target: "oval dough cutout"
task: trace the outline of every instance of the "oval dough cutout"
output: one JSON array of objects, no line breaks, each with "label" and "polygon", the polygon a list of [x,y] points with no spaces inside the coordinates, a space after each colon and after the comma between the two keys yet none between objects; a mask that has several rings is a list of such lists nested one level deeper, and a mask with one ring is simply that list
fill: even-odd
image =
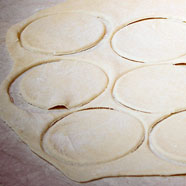
[{"label": "oval dough cutout", "polygon": [[105,33],[105,27],[103,23],[96,17],[89,15],[81,13],[65,13],[61,14],[50,15],[34,21],[25,28],[21,34],[21,37],[20,37],[22,45],[27,49],[32,51],[36,51],[54,54],[52,55],[69,54],[79,52],[90,48],[96,45],[103,37]]},{"label": "oval dough cutout", "polygon": [[113,95],[117,101],[124,105],[139,111],[155,113],[173,112],[179,109],[186,108],[186,95],[185,97],[186,89],[186,68],[181,66],[169,65],[157,65],[153,66],[149,66],[140,68],[132,71],[124,75],[117,80],[115,86],[113,90]]},{"label": "oval dough cutout", "polygon": [[28,71],[20,82],[20,91],[24,99],[29,103],[33,105],[37,106],[41,108],[48,109],[58,106],[64,106],[70,108],[83,105],[89,102],[103,92],[107,86],[108,82],[108,79],[105,73],[98,67],[92,64],[84,62],[72,61],[61,61],[59,62],[53,62],[40,65],[35,67]]},{"label": "oval dough cutout", "polygon": [[108,162],[109,161],[120,158],[129,153],[133,151],[142,143],[144,136],[144,129],[141,123],[135,118],[129,114],[107,109],[92,109],[78,112],[71,114],[59,121],[53,126],[49,129],[47,133],[44,137],[43,144],[45,151],[50,155],[61,161],[62,160],[68,162],[82,164],[87,164]]},{"label": "oval dough cutout", "polygon": [[112,42],[112,46],[115,52],[121,56],[128,59],[140,62],[158,62],[165,61],[177,58],[186,54],[186,23],[182,22],[177,22],[170,19],[145,19],[147,20],[142,20],[128,25],[124,27],[117,31],[113,37]]},{"label": "oval dough cutout", "polygon": [[152,150],[153,151],[163,157],[172,160],[184,163],[186,163],[186,147],[185,143],[186,139],[186,112],[180,112],[182,113],[175,114],[162,121],[155,126],[150,134],[150,146]]}]

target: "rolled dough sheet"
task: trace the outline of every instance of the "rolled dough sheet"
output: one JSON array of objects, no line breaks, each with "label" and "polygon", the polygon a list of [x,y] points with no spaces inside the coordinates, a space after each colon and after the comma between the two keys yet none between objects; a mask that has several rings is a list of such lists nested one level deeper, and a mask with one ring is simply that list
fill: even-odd
[{"label": "rolled dough sheet", "polygon": [[0,98],[0,115],[7,123],[34,152],[52,164],[73,180],[83,182],[105,177],[135,175],[139,176],[156,175],[174,175],[186,173],[186,152],[185,145],[186,137],[185,132],[186,104],[185,95],[186,79],[185,75],[186,29],[185,23],[186,19],[186,1],[152,0],[148,1],[144,0],[131,1],[97,0],[69,0],[54,7],[43,10],[23,21],[11,27],[7,33],[6,44],[14,63],[10,73],[1,85]]}]

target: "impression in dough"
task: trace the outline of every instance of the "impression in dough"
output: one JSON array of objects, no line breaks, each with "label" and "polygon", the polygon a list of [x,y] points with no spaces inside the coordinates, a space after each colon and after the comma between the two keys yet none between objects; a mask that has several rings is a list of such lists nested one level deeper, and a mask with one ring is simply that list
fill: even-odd
[{"label": "impression in dough", "polygon": [[20,82],[20,91],[24,99],[29,103],[38,107],[45,109],[49,109],[58,106],[65,106],[66,108],[70,108],[83,105],[89,102],[100,94],[104,91],[107,85],[108,81],[107,75],[98,67],[92,64],[84,62],[78,61],[73,61],[63,60],[61,61],[48,63],[37,66],[28,71],[24,76]]},{"label": "impression in dough", "polygon": [[180,112],[182,113],[175,114],[160,122],[155,126],[150,134],[150,146],[153,152],[154,152],[165,159],[171,160],[179,162],[186,163],[186,147],[185,143],[186,139],[186,112]]},{"label": "impression in dough", "polygon": [[183,66],[167,65],[154,65],[152,66],[148,66],[140,68],[136,70],[131,71],[122,76],[117,80],[113,90],[113,95],[117,101],[118,101],[122,104],[134,109],[145,112],[158,113],[169,112],[173,112],[179,109],[186,108],[186,95],[185,97],[186,89],[186,70]]},{"label": "impression in dough", "polygon": [[103,37],[105,33],[105,27],[102,21],[98,18],[87,14],[79,13],[62,13],[60,14],[48,15],[32,22],[22,31],[20,38],[22,46],[27,49],[33,51],[37,51],[46,53],[50,53],[54,55],[69,54],[79,52],[90,48],[96,45]]},{"label": "impression in dough", "polygon": [[125,58],[136,61],[141,62],[158,62],[165,61],[177,58],[186,54],[186,24],[183,22],[174,21],[170,19],[158,19],[152,18],[150,19],[146,19],[135,22],[127,25],[121,28],[115,33],[111,42],[114,50],[117,54]]},{"label": "impression in dough", "polygon": [[90,110],[86,110],[73,113],[62,119],[52,126],[47,132],[44,137],[43,142],[43,146],[45,151],[51,156],[55,158],[59,161],[62,161],[67,163],[82,164],[92,164],[101,163],[111,161],[122,157],[135,150],[142,143],[144,136],[144,129],[140,121],[134,117],[126,113],[121,112],[113,110],[105,109],[92,109]]},{"label": "impression in dough", "polygon": [[[68,0],[56,6],[39,12],[27,19],[11,27],[7,33],[6,42],[10,54],[14,62],[9,74],[3,82],[0,89],[0,116],[20,137],[32,150],[57,168],[72,180],[83,182],[110,176],[141,176],[186,174],[186,139],[185,135],[186,127],[186,112],[178,113],[181,109],[186,110],[186,66],[181,66],[186,60],[186,23],[178,20],[186,20],[186,1],[128,0]],[[169,18],[155,18],[143,19],[149,16],[159,17],[163,16]],[[148,63],[142,65],[125,59]],[[64,107],[68,108],[51,111],[47,109],[55,109]],[[179,65],[171,65],[176,61]],[[5,60],[2,64],[6,66],[7,64]],[[66,55],[66,57],[53,55]],[[160,64],[150,64],[164,62]]]}]

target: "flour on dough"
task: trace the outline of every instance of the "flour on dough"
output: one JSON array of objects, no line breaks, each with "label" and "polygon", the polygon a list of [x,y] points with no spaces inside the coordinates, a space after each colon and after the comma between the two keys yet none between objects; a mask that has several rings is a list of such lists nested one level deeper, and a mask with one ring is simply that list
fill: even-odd
[{"label": "flour on dough", "polygon": [[117,111],[106,109],[92,109],[78,112],[71,114],[64,118],[59,121],[46,132],[43,142],[43,146],[46,152],[53,157],[60,161],[73,164],[93,164],[106,162],[120,158],[135,150],[142,142],[144,138],[144,130],[143,126],[140,121],[128,114]]},{"label": "flour on dough", "polygon": [[20,87],[21,93],[24,99],[31,104],[32,104],[41,108],[48,109],[59,106],[65,106],[66,108],[70,108],[85,104],[92,100],[104,91],[108,83],[108,79],[106,74],[98,67],[92,64],[87,63],[78,61],[60,60],[62,61],[48,63],[37,66],[32,69],[25,74],[20,83]]},{"label": "flour on dough", "polygon": [[[157,122],[173,113],[186,108],[186,68],[181,65],[176,66],[172,64],[186,62],[186,1],[154,0],[93,0],[68,0],[49,9],[42,10],[29,18],[11,27],[7,34],[6,42],[8,50],[14,62],[13,67],[8,76],[1,85],[0,94],[0,116],[21,138],[35,153],[52,164],[72,180],[82,182],[110,176],[173,175],[186,173],[185,123],[186,113],[176,114],[157,124]],[[10,96],[19,94],[25,106],[21,107],[12,100]],[[66,109],[51,110],[59,106],[66,107]],[[182,165],[173,163],[181,161]],[[19,90],[11,94],[11,90]]]}]

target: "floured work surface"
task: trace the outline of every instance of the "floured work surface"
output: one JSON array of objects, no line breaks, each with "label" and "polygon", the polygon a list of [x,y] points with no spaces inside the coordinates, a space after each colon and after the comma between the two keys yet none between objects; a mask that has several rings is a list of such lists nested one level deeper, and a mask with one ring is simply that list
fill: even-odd
[{"label": "floured work surface", "polygon": [[112,1],[71,0],[38,13],[26,20],[13,26],[7,33],[7,46],[14,63],[12,70],[1,86],[0,99],[0,115],[30,147],[35,152],[61,170],[65,175],[74,180],[81,182],[109,176],[146,175],[174,175],[186,173],[186,156],[185,139],[186,101],[185,97],[186,87],[186,69],[184,65],[186,59],[185,55],[186,49],[186,4],[183,0],[179,2],[161,1]]}]

